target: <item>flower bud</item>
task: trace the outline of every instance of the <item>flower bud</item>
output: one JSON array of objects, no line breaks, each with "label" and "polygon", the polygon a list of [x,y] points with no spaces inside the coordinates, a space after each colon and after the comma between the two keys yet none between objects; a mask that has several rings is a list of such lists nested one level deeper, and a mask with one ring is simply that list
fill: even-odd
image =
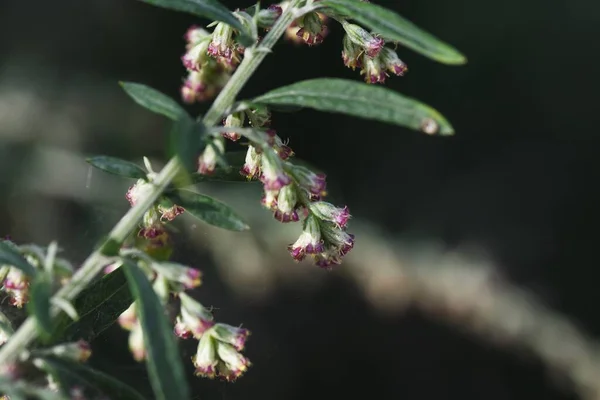
[{"label": "flower bud", "polygon": [[249,179],[253,179],[259,176],[262,157],[262,154],[258,153],[256,148],[253,146],[249,146],[246,155],[244,164],[240,171],[241,174]]},{"label": "flower bud", "polygon": [[274,216],[278,221],[286,223],[289,222],[295,222],[299,220],[298,214],[296,210],[297,202],[297,189],[295,185],[291,184],[282,187],[277,198],[277,207],[275,211]]},{"label": "flower bud", "polygon": [[192,361],[196,369],[194,373],[198,376],[201,376],[209,378],[214,378],[216,374],[216,368],[218,361],[216,354],[216,346],[215,339],[210,335],[205,335],[200,338],[196,354],[192,357]]},{"label": "flower bud", "polygon": [[86,342],[82,340],[78,340],[80,341],[69,343],[61,344],[48,349],[49,353],[54,356],[68,360],[79,362],[86,362],[92,354],[90,345]]},{"label": "flower bud", "polygon": [[219,362],[219,376],[228,381],[233,381],[238,378],[247,370],[250,365],[250,361],[242,355],[231,345],[221,342],[217,342],[217,353],[218,357],[223,364],[223,367]]},{"label": "flower bud", "polygon": [[298,183],[300,187],[304,189],[310,193],[316,196],[324,196],[326,193],[326,174],[318,174],[305,167],[297,165],[291,164],[287,164],[291,166],[290,173]]},{"label": "flower bud", "polygon": [[200,286],[202,273],[198,270],[193,268],[190,268],[180,264],[169,262],[165,262],[161,263],[153,263],[151,267],[168,280],[180,283],[187,289],[191,289]]},{"label": "flower bud", "polygon": [[194,337],[199,338],[204,334],[204,332],[214,325],[213,317],[209,311],[201,304],[186,294],[180,292],[179,297],[181,302],[180,313],[182,323],[185,324],[192,333]]},{"label": "flower bud", "polygon": [[317,218],[332,222],[337,226],[342,228],[346,226],[347,222],[350,217],[350,215],[347,205],[343,208],[339,208],[330,203],[322,201],[318,201],[310,204],[310,210]]},{"label": "flower bud", "polygon": [[[227,116],[227,118],[223,122],[224,127],[234,127],[239,128],[243,127],[245,120],[245,112],[237,112]],[[221,134],[228,139],[235,141],[239,140],[242,136],[238,133],[234,132],[225,132]]]},{"label": "flower bud", "polygon": [[342,25],[350,40],[357,45],[364,49],[365,52],[368,57],[372,58],[376,57],[384,46],[385,42],[382,38],[371,34],[363,28],[357,25],[349,23],[345,21]]},{"label": "flower bud", "polygon": [[181,59],[182,63],[187,70],[199,72],[204,64],[206,64],[208,55],[207,56],[207,52],[209,45],[209,40],[203,40],[191,46],[189,46],[186,52]]},{"label": "flower bud", "polygon": [[265,190],[278,190],[291,183],[291,179],[284,170],[280,159],[273,151],[266,151],[261,158],[261,173],[260,180],[263,182]]},{"label": "flower bud", "polygon": [[118,320],[119,325],[124,329],[128,330],[132,330],[137,323],[138,322],[136,312],[136,306],[133,302],[124,312],[119,315]]},{"label": "flower bud", "polygon": [[297,261],[301,261],[305,258],[306,254],[316,254],[322,252],[324,248],[323,245],[323,241],[321,235],[321,230],[317,218],[312,215],[309,215],[304,222],[303,232],[295,243],[289,246],[288,249],[292,257]]},{"label": "flower bud", "polygon": [[366,55],[363,56],[361,75],[365,75],[365,81],[371,84],[380,83],[384,83],[387,76],[382,66],[379,58],[371,58]]},{"label": "flower bud", "polygon": [[226,324],[218,323],[212,328],[211,335],[218,340],[229,344],[233,346],[237,351],[241,351],[244,349],[246,340],[250,334],[250,331],[244,328],[234,327]]},{"label": "flower bud", "polygon": [[257,21],[258,26],[267,29],[272,27],[276,21],[281,15],[283,11],[279,5],[272,4],[267,9],[263,9],[258,12]]},{"label": "flower bud", "polygon": [[229,25],[223,22],[219,22],[215,28],[212,35],[212,39],[207,49],[207,53],[214,58],[224,67],[228,69],[232,68],[240,62],[240,53],[233,39],[233,28]]},{"label": "flower bud", "polygon": [[128,201],[132,207],[136,205],[139,200],[149,195],[153,190],[153,184],[148,182],[143,179],[139,179],[134,185],[129,188],[125,196]]},{"label": "flower bud", "polygon": [[387,70],[394,74],[398,76],[403,76],[408,70],[406,64],[401,60],[399,58],[397,54],[394,50],[390,48],[384,47],[381,52],[379,56],[381,62]]},{"label": "flower bud", "polygon": [[342,58],[345,66],[354,70],[357,67],[361,67],[361,57],[363,53],[363,48],[353,42],[347,34],[343,37],[343,43]]},{"label": "flower bud", "polygon": [[140,323],[136,322],[131,331],[129,335],[128,343],[130,351],[132,354],[134,359],[139,362],[144,360],[146,357],[146,350],[144,342],[144,337],[142,327]]},{"label": "flower bud", "polygon": [[276,210],[277,206],[277,199],[279,192],[278,190],[265,190],[263,198],[261,200],[261,204],[267,209],[272,210]]},{"label": "flower bud", "polygon": [[170,207],[165,207],[160,205],[158,206],[158,210],[161,215],[160,216],[160,220],[172,221],[179,215],[186,211],[183,207],[174,204]]},{"label": "flower bud", "polygon": [[184,38],[188,44],[193,45],[197,44],[201,41],[206,39],[212,35],[209,32],[202,28],[196,25],[192,25],[185,34]]},{"label": "flower bud", "polygon": [[205,175],[211,175],[214,171],[216,166],[217,160],[219,154],[223,154],[225,149],[225,142],[223,137],[215,137],[210,139],[211,142],[205,147],[204,152],[200,156],[198,162],[198,173]]},{"label": "flower bud", "polygon": [[323,42],[324,38],[324,34],[325,28],[321,19],[317,12],[311,12],[306,14],[297,21],[299,28],[295,35],[302,39],[302,41],[310,46],[319,44]]}]

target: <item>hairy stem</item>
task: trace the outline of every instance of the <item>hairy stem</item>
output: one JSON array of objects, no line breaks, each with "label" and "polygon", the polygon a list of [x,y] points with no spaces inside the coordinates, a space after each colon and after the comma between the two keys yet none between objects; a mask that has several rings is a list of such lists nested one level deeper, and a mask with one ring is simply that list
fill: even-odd
[{"label": "hairy stem", "polygon": [[[177,159],[172,158],[155,178],[153,189],[123,216],[109,234],[107,239],[93,252],[88,257],[66,285],[57,292],[55,296],[67,300],[73,300],[102,270],[110,259],[101,250],[113,244],[122,243],[130,233],[136,227],[146,211],[152,206],[170,183],[181,171],[181,166]],[[207,127],[212,127],[219,121],[226,109],[232,105],[240,91],[296,16],[296,8],[303,0],[292,0],[289,5],[275,24],[259,45],[248,50],[243,61],[204,116],[203,121]],[[35,320],[29,316],[10,339],[0,350],[0,367],[16,360],[21,352],[38,336]],[[51,313],[54,318],[61,311],[56,307],[52,307]]]}]

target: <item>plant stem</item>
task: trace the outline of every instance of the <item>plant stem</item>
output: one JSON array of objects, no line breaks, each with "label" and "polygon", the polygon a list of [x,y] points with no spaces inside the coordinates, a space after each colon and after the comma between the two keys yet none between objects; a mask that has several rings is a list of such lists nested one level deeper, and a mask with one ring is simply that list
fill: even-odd
[{"label": "plant stem", "polygon": [[[101,250],[112,243],[122,243],[137,225],[147,210],[152,206],[174,178],[181,172],[181,166],[177,158],[172,158],[154,179],[154,188],[123,216],[109,234],[107,239],[94,251],[88,257],[66,285],[57,292],[55,296],[70,301],[74,299],[102,270],[109,261],[109,257],[103,254]],[[244,59],[205,115],[202,122],[208,127],[214,126],[220,119],[226,109],[232,105],[240,91],[296,16],[295,12],[296,7],[303,0],[292,0],[275,24],[259,45],[248,50]],[[15,361],[19,355],[38,335],[36,323],[32,317],[28,317],[10,339],[0,350],[0,367]],[[50,313],[54,318],[60,311],[57,307],[53,306]]]}]

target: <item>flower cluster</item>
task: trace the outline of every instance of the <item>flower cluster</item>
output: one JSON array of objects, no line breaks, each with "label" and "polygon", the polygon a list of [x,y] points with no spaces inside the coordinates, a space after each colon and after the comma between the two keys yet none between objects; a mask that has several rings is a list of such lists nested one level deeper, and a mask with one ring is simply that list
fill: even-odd
[{"label": "flower cluster", "polygon": [[[22,308],[28,302],[29,298],[30,277],[25,274],[22,270],[12,265],[0,264],[0,291],[4,292],[8,295],[10,304],[18,308]],[[47,249],[33,245],[18,246],[9,240],[3,238],[2,243],[8,246],[14,251],[22,255],[26,262],[36,269],[44,269],[44,263],[47,259]],[[73,272],[73,267],[67,260],[55,257],[52,262],[54,278],[61,284],[64,284],[71,276]],[[2,333],[0,333],[0,345],[2,342]]]},{"label": "flower cluster", "polygon": [[[240,352],[244,349],[245,342],[250,333],[248,330],[220,323],[215,323],[213,315],[204,306],[184,292],[197,287],[201,284],[201,274],[199,270],[171,262],[157,262],[143,253],[136,250],[125,250],[124,254],[136,257],[138,266],[144,270],[153,282],[153,287],[158,296],[165,305],[172,295],[180,300],[179,311],[174,324],[174,334],[183,339],[193,338],[199,341],[197,353],[192,359],[198,376],[213,378],[217,376],[228,381],[234,380],[243,374],[251,364]],[[129,331],[129,348],[135,360],[140,361],[144,360],[147,355],[144,340],[143,328],[138,318],[135,302],[119,316],[118,321],[121,327]],[[112,269],[118,268],[121,264],[113,265]]]},{"label": "flower cluster", "polygon": [[[172,221],[186,210],[182,207],[175,204],[158,204],[150,207],[143,217],[141,227],[138,233],[138,237],[146,240],[146,244],[149,248],[158,249],[166,247],[169,241],[169,237],[165,224]],[[146,197],[153,187],[152,182],[156,175],[148,159],[144,157],[144,163],[148,171],[147,179],[140,179],[133,185],[128,190],[125,196],[132,207],[136,205],[140,199]]]},{"label": "flower cluster", "polygon": [[405,63],[401,61],[395,51],[389,47],[385,47],[385,43],[384,39],[367,31],[360,26],[344,21],[342,25],[345,31],[343,42],[342,58],[346,66],[353,69],[360,68],[360,74],[365,76],[366,83],[383,83],[390,73],[400,76],[404,75],[408,69]]},{"label": "flower cluster", "polygon": [[[265,108],[250,108],[250,109],[230,115],[223,122],[225,127],[242,127],[247,119],[253,129],[244,164],[239,172],[249,180],[256,179],[263,183],[264,195],[261,201],[263,206],[273,212],[274,218],[283,223],[303,221],[303,232],[295,243],[291,244],[288,249],[292,257],[297,261],[302,261],[307,255],[311,257],[317,266],[328,269],[335,265],[340,264],[343,257],[354,247],[354,235],[346,233],[346,226],[351,214],[347,207],[340,208],[322,200],[326,193],[326,176],[291,161],[294,154],[292,150],[270,126],[270,112]],[[235,132],[225,132],[222,136],[235,141],[241,136]]]}]

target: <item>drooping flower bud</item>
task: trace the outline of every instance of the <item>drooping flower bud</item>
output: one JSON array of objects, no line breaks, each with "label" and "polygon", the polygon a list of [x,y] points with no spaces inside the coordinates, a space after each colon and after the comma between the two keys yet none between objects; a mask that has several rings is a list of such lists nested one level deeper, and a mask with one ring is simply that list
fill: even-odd
[{"label": "drooping flower bud", "polygon": [[217,355],[221,362],[218,365],[219,376],[227,381],[233,381],[240,377],[247,370],[250,365],[250,361],[241,354],[232,346],[223,342],[218,342],[217,347]]},{"label": "drooping flower bud", "polygon": [[126,330],[132,330],[137,323],[138,322],[136,312],[136,306],[133,302],[124,312],[120,314],[118,318],[118,322],[121,327]]},{"label": "drooping flower bud", "polygon": [[149,195],[149,193],[153,191],[154,188],[152,184],[143,179],[139,179],[134,185],[129,188],[125,196],[128,201],[132,207],[136,205],[139,200]]},{"label": "drooping flower bud", "polygon": [[290,167],[290,172],[296,181],[298,182],[299,186],[307,191],[311,194],[317,197],[323,197],[326,193],[326,174],[318,174],[303,166],[292,164],[288,164]]},{"label": "drooping flower bud", "polygon": [[356,44],[350,39],[349,35],[345,34],[343,39],[343,43],[342,58],[345,66],[354,70],[356,68],[362,66],[361,57],[364,51],[363,48]]},{"label": "drooping flower bud", "polygon": [[144,340],[143,330],[141,325],[138,320],[135,324],[130,332],[128,341],[129,349],[132,354],[134,359],[139,362],[143,361],[146,357],[146,349],[145,345]]},{"label": "drooping flower bud", "polygon": [[384,46],[385,42],[382,38],[373,35],[360,26],[344,21],[342,25],[350,40],[357,45],[362,48],[368,57],[373,58],[377,56]]},{"label": "drooping flower bud", "polygon": [[364,54],[362,63],[363,67],[360,73],[361,75],[365,75],[365,81],[371,84],[380,83],[384,83],[387,76],[384,70],[379,58],[371,58]]},{"label": "drooping flower bud", "polygon": [[302,261],[307,254],[317,254],[323,251],[323,241],[321,235],[321,230],[317,218],[312,215],[309,215],[304,222],[303,232],[295,243],[289,246],[288,249],[292,257],[297,261]]},{"label": "drooping flower bud", "polygon": [[216,375],[216,368],[218,361],[216,354],[216,347],[217,345],[214,338],[210,335],[204,335],[200,338],[196,354],[192,357],[192,361],[196,370],[195,371],[195,375],[213,379]]},{"label": "drooping flower bud", "polygon": [[266,151],[261,158],[261,174],[260,178],[264,185],[265,190],[278,190],[291,183],[291,178],[284,170],[281,160],[273,151]]},{"label": "drooping flower bud", "polygon": [[278,221],[286,223],[289,222],[295,222],[299,220],[299,217],[296,209],[297,207],[297,189],[294,184],[290,184],[285,186],[280,189],[277,199],[277,205],[275,211],[274,216]]},{"label": "drooping flower bud", "polygon": [[47,350],[49,354],[54,356],[72,361],[79,362],[86,362],[92,354],[90,345],[86,341],[80,340],[80,341],[68,343],[60,344],[51,348]]},{"label": "drooping flower bud", "polygon": [[223,137],[212,137],[203,152],[200,156],[198,162],[198,173],[205,175],[210,175],[214,172],[217,162],[218,154],[223,154],[225,149],[225,142]]},{"label": "drooping flower bud", "polygon": [[209,40],[205,39],[193,45],[188,45],[186,53],[182,57],[181,59],[184,66],[187,70],[199,72],[202,68],[207,62],[207,52],[209,45]]},{"label": "drooping flower bud", "polygon": [[241,351],[244,349],[247,339],[250,334],[250,331],[244,328],[235,327],[226,324],[218,323],[212,328],[211,335],[218,340],[229,344],[233,346],[237,351]]},{"label": "drooping flower bud", "polygon": [[339,208],[330,203],[322,201],[318,201],[310,204],[310,210],[317,218],[332,222],[337,226],[342,228],[345,227],[350,217],[350,215],[347,205],[343,208]]},{"label": "drooping flower bud", "polygon": [[[237,112],[229,115],[226,118],[223,122],[224,127],[233,127],[240,128],[244,126],[246,116],[244,112]],[[234,132],[225,132],[221,134],[226,138],[235,141],[239,140],[242,136],[238,133]]]},{"label": "drooping flower bud", "polygon": [[297,24],[299,28],[295,35],[302,39],[302,41],[310,46],[315,45],[322,43],[324,39],[324,35],[325,27],[318,13],[314,12],[311,12],[306,14],[302,17],[297,20]]},{"label": "drooping flower bud", "polygon": [[397,53],[392,48],[384,47],[381,51],[379,57],[384,68],[390,72],[398,76],[403,76],[408,70],[406,64],[398,57]]},{"label": "drooping flower bud", "polygon": [[180,313],[181,321],[192,333],[195,338],[201,338],[205,331],[211,328],[214,324],[213,317],[211,313],[201,304],[186,294],[180,292],[179,297],[181,302]]},{"label": "drooping flower bud", "polygon": [[200,286],[202,274],[199,270],[176,263],[170,262],[163,262],[161,263],[153,263],[152,268],[169,281],[180,283],[184,286],[185,289],[191,289]]},{"label": "drooping flower bud", "polygon": [[241,174],[250,180],[259,176],[262,157],[262,153],[259,153],[255,147],[250,145],[247,151],[244,164],[240,171]]},{"label": "drooping flower bud", "polygon": [[228,69],[234,68],[241,60],[241,56],[237,45],[233,39],[233,28],[229,25],[223,22],[219,22],[215,28],[212,35],[212,39],[207,49],[207,53],[214,58],[224,67]]}]

